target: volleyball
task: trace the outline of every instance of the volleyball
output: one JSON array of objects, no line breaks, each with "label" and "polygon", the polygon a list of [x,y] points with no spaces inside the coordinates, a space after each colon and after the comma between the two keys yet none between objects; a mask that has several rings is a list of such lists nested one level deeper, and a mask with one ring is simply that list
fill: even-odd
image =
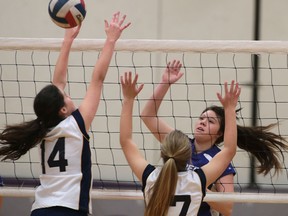
[{"label": "volleyball", "polygon": [[48,7],[49,14],[53,22],[57,25],[63,28],[71,28],[76,26],[80,24],[84,19],[86,15],[86,11],[85,4],[84,0],[50,0]]}]

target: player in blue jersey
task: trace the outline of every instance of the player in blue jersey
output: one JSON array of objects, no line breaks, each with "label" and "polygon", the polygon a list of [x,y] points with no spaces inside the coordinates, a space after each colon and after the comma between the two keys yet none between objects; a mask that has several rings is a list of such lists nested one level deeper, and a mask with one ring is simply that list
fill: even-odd
[{"label": "player in blue jersey", "polygon": [[[194,127],[194,138],[190,140],[192,151],[192,164],[196,167],[201,167],[206,164],[216,155],[220,152],[220,148],[216,145],[222,143],[225,132],[225,113],[223,107],[219,106],[210,106],[203,111],[200,116]],[[287,141],[280,136],[268,131],[275,125],[273,124],[264,127],[245,127],[237,125],[238,136],[237,139],[237,146],[253,154],[260,161],[259,172],[265,175],[274,167],[277,173],[281,168],[281,149],[287,150]],[[150,99],[146,104],[141,114],[141,117],[144,123],[159,141],[161,144],[165,139],[166,135],[175,130],[160,118],[157,115],[159,108],[164,97],[172,84],[176,82],[181,78],[183,74],[180,70],[183,64],[175,60],[168,63],[166,68],[162,76],[162,80],[155,89],[153,94]],[[230,163],[214,184],[209,186],[208,189],[212,187],[214,191],[223,192],[234,192],[233,178],[235,171]],[[207,203],[203,202],[199,211],[199,216],[212,216],[214,209],[226,216],[232,215],[233,203],[229,202],[211,202]]]},{"label": "player in blue jersey", "polygon": [[78,109],[69,96],[64,90],[67,82],[67,69],[70,50],[73,42],[80,30],[80,26],[66,30],[60,53],[55,68],[52,84],[45,87],[36,95],[34,102],[34,110],[37,118],[28,122],[24,122],[17,125],[8,125],[0,135],[0,153],[2,160],[17,160],[33,147],[38,146],[41,160],[42,173],[40,176],[40,186],[36,189],[35,200],[32,207],[32,216],[42,216],[46,215],[61,216],[86,216],[92,214],[91,203],[92,174],[91,171],[91,156],[88,131],[98,108],[99,103],[104,80],[113,54],[115,45],[123,30],[127,28],[131,23],[124,24],[126,16],[121,16],[119,12],[114,14],[110,23],[105,20],[105,24],[106,40],[100,56],[93,70],[92,77],[85,96]]},{"label": "player in blue jersey", "polygon": [[162,142],[161,149],[161,156],[164,163],[162,167],[156,167],[148,163],[139,150],[132,138],[132,115],[134,99],[143,88],[143,84],[138,87],[136,86],[138,75],[133,79],[130,71],[121,76],[121,81],[124,98],[120,121],[120,141],[122,149],[129,164],[133,172],[142,183],[145,202],[146,203],[145,216],[167,216],[183,215],[196,216],[206,191],[206,187],[215,181],[224,171],[236,153],[237,134],[236,115],[235,109],[240,93],[240,87],[232,81],[230,87],[225,82],[225,95],[221,96],[218,92],[217,96],[225,111],[225,123],[224,148],[205,165],[198,169],[192,170],[186,165],[190,162],[192,150],[190,142],[188,137],[180,131],[174,130],[167,134]]}]

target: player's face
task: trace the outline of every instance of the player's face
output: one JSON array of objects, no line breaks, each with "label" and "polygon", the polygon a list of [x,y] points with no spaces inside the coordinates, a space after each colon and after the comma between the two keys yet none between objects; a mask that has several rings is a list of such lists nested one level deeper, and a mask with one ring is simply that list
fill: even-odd
[{"label": "player's face", "polygon": [[214,111],[210,110],[209,110],[205,112],[201,114],[201,115],[198,119],[195,125],[194,132],[194,136],[197,142],[198,143],[205,142],[209,142],[212,144],[214,144],[217,139],[221,134],[219,133],[220,125],[219,119]]},{"label": "player's face", "polygon": [[72,101],[70,96],[64,92],[63,95],[64,93],[64,100],[65,106],[67,110],[67,116],[71,115],[72,112],[76,110],[74,109],[76,109],[74,104],[73,101]]},{"label": "player's face", "polygon": [[76,109],[74,104],[72,100],[71,101],[71,97],[62,90],[60,88],[60,92],[63,94],[64,100],[64,106],[65,107],[61,108],[61,115],[65,118],[69,116]]}]

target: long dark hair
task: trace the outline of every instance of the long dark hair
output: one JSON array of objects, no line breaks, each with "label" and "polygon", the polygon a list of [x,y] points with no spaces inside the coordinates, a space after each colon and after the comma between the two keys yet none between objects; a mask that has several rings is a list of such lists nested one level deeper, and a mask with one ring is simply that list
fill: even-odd
[{"label": "long dark hair", "polygon": [[[275,123],[264,126],[253,126],[255,127],[237,125],[237,134],[238,132],[237,141],[237,146],[242,149],[250,153],[256,157],[260,164],[257,168],[258,173],[262,173],[265,175],[267,175],[271,169],[275,168],[275,173],[279,173],[281,169],[284,158],[283,152],[288,150],[287,140],[280,135],[274,133],[269,131],[279,123]],[[223,135],[216,140],[215,144],[220,144],[223,140],[224,133],[225,127],[225,115],[223,107],[215,106],[210,106],[205,109],[202,113],[203,113],[209,110],[214,111],[218,118],[219,118],[220,126],[219,132],[222,132]],[[236,112],[240,112],[239,108]]]},{"label": "long dark hair", "polygon": [[34,111],[37,117],[36,119],[18,124],[12,125],[7,125],[0,135],[0,157],[2,161],[9,159],[12,160],[17,160],[28,151],[32,148],[36,146],[45,136],[51,127],[56,126],[63,118],[59,115],[59,111],[64,105],[64,99],[63,95],[58,88],[54,85],[47,85],[37,94],[34,100]]}]

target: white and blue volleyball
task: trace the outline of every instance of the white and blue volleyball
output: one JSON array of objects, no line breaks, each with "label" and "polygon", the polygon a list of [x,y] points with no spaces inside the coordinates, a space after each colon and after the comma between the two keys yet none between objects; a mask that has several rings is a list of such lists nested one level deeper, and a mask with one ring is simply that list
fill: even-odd
[{"label": "white and blue volleyball", "polygon": [[84,19],[86,15],[86,11],[85,4],[84,0],[50,0],[48,7],[49,14],[53,22],[57,25],[63,28],[71,28],[76,26],[80,24]]}]

